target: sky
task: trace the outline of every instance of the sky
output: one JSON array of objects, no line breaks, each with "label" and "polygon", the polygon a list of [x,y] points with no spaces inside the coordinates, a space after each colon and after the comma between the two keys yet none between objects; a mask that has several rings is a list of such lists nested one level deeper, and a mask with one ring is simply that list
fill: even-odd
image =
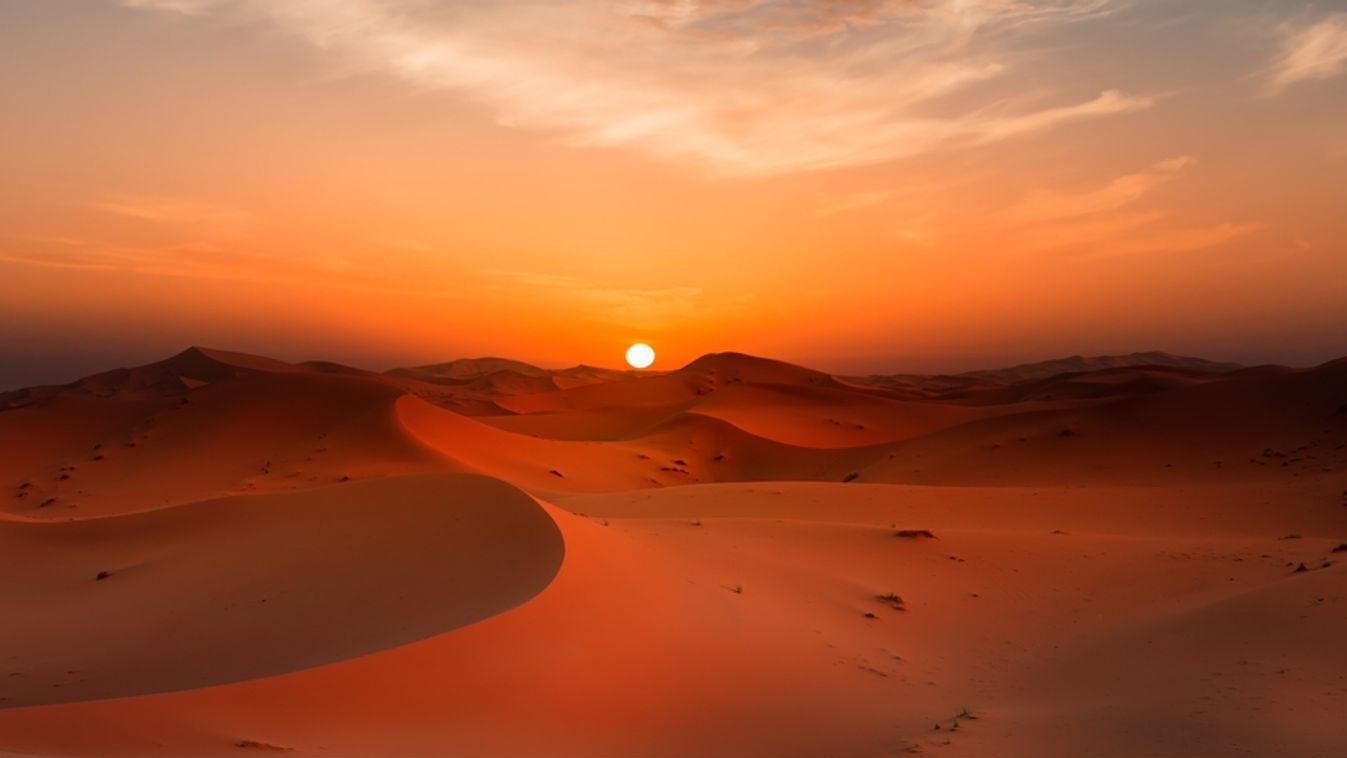
[{"label": "sky", "polygon": [[1067,355],[1160,350],[1242,362],[1312,365],[1347,353],[1347,0],[604,0],[0,0],[0,388],[73,379],[96,370],[160,359],[194,343],[297,360],[322,358],[377,368],[495,354],[547,365],[620,365],[627,344],[646,340],[659,354],[654,368],[674,368],[710,351],[742,350],[842,373],[967,370]]}]

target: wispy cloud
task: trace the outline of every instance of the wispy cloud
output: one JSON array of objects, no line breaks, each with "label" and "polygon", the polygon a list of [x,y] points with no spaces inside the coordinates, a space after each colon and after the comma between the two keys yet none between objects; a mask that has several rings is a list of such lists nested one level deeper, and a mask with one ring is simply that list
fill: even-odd
[{"label": "wispy cloud", "polygon": [[1001,220],[1012,225],[1025,225],[1076,218],[1118,209],[1135,203],[1157,186],[1172,181],[1194,162],[1188,155],[1159,162],[1147,170],[1113,179],[1103,186],[1081,192],[1071,193],[1048,190],[1037,190],[999,214]]},{"label": "wispy cloud", "polygon": [[1271,90],[1277,91],[1299,82],[1334,78],[1342,74],[1347,68],[1347,13],[1336,13],[1327,16],[1312,24],[1285,28],[1282,52],[1267,72]]},{"label": "wispy cloud", "polygon": [[304,259],[294,256],[285,257],[238,251],[214,241],[203,239],[187,239],[166,244],[135,245],[95,239],[54,237],[50,238],[0,238],[0,261],[27,265],[60,268],[119,271],[131,273],[214,279],[300,280],[311,281],[318,277],[329,279],[342,270],[339,263],[325,259]]},{"label": "wispy cloud", "polygon": [[245,231],[254,224],[251,215],[243,211],[219,205],[165,198],[132,197],[110,199],[94,203],[91,207],[100,211],[155,224],[193,228],[210,233],[223,234],[237,234]]},{"label": "wispy cloud", "polygon": [[[1197,227],[1174,224],[1169,210],[1151,207],[1145,202],[1156,189],[1182,178],[1197,161],[1191,156],[1179,156],[1155,163],[1148,168],[1078,189],[1035,189],[1000,209],[978,214],[916,206],[902,225],[894,229],[894,236],[911,244],[952,249],[994,250],[1001,254],[1022,255],[1057,253],[1087,257],[1102,257],[1153,252],[1186,252],[1215,246],[1263,228],[1255,223],[1223,222]],[[889,203],[900,194],[912,201],[913,195],[896,190],[875,191],[851,198],[838,211]]]},{"label": "wispy cloud", "polygon": [[[1050,129],[1067,123],[1145,109],[1153,100],[1100,87],[1095,97],[1071,100],[1061,91],[1009,82],[1013,62],[1023,60],[1031,28],[1071,23],[1110,12],[1111,0],[617,0],[608,3],[537,0],[529,3],[401,0],[121,0],[124,6],[199,15],[214,14],[260,20],[333,56],[344,65],[391,74],[419,86],[458,90],[488,105],[504,125],[552,131],[576,145],[631,147],[662,158],[694,161],[717,173],[749,176],[877,163],[943,148],[983,144]],[[998,81],[1000,89],[972,85]]]},{"label": "wispy cloud", "polygon": [[1014,247],[1027,251],[1073,250],[1090,257],[1105,257],[1146,253],[1169,253],[1188,252],[1213,247],[1260,229],[1259,224],[1227,222],[1197,227],[1167,225],[1171,214],[1162,210],[1149,210],[1137,207],[1155,188],[1179,179],[1196,162],[1191,156],[1181,156],[1160,162],[1142,171],[1118,177],[1100,186],[1075,192],[1041,190],[1033,192],[994,217],[993,221]]}]

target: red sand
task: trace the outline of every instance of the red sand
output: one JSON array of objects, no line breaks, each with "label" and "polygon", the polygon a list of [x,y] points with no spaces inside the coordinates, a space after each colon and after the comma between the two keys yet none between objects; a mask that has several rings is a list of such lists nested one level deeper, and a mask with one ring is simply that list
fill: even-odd
[{"label": "red sand", "polygon": [[[328,364],[291,364],[197,348],[165,362],[72,385],[0,395],[0,573],[0,754],[32,756],[213,756],[282,747],[296,755],[894,755],[907,751],[956,756],[1343,755],[1347,706],[1347,553],[1331,551],[1347,539],[1347,361],[1308,370],[1108,367],[1066,376],[843,380],[783,363],[730,354],[708,356],[679,371],[638,376],[592,370],[549,372],[496,358],[378,375]],[[929,530],[934,538],[894,536],[902,529]]]}]

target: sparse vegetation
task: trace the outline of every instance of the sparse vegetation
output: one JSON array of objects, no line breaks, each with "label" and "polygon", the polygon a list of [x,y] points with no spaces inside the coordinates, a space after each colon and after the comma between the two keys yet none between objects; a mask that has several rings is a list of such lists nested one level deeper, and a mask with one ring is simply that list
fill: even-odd
[{"label": "sparse vegetation", "polygon": [[294,748],[284,747],[265,742],[254,740],[244,739],[236,742],[235,746],[239,748],[250,749],[257,749],[275,751],[292,751]]},{"label": "sparse vegetation", "polygon": [[98,581],[102,581],[110,577],[111,573],[106,570],[102,570],[97,573],[95,580]]},{"label": "sparse vegetation", "polygon": [[853,471],[845,475],[842,479],[842,483],[847,483],[852,482],[858,479],[860,475],[859,473]]},{"label": "sparse vegetation", "polygon": [[744,586],[741,584],[735,584],[731,589],[734,593],[739,594],[744,594]]},{"label": "sparse vegetation", "polygon": [[549,474],[558,478],[565,478],[563,474],[559,471],[555,469],[549,469]]},{"label": "sparse vegetation", "polygon": [[896,610],[906,610],[903,598],[895,593],[889,593],[876,596],[877,601],[890,606]]},{"label": "sparse vegetation", "polygon": [[921,538],[930,539],[937,539],[931,530],[925,529],[901,529],[895,532],[895,537],[909,539],[917,539]]}]

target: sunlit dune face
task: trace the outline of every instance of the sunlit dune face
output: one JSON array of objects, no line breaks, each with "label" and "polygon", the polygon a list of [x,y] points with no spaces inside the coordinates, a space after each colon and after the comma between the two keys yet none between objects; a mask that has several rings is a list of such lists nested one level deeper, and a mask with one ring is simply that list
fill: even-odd
[{"label": "sunlit dune face", "polygon": [[637,343],[630,346],[626,352],[626,359],[629,365],[637,369],[643,369],[648,367],[653,364],[655,357],[655,352],[650,346],[644,343]]}]

